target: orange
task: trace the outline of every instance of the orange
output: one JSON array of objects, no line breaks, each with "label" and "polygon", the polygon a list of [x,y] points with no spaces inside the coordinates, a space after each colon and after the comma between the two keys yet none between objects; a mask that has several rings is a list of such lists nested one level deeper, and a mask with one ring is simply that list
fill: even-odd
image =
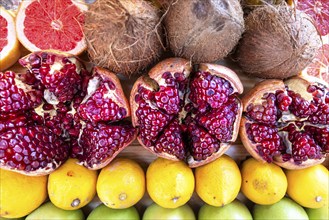
[{"label": "orange", "polygon": [[140,165],[136,162],[132,160],[123,158],[117,158],[108,165],[102,169],[99,175],[97,182],[97,192],[98,196],[103,203],[107,206],[111,208],[117,209],[121,209],[128,208],[136,204],[143,196],[145,192],[145,174],[143,170]]},{"label": "orange", "polygon": [[193,173],[191,168],[188,167],[184,162],[180,161],[173,161],[162,158],[157,158],[150,164],[148,168],[146,173],[147,191],[153,201],[164,208],[176,208],[181,206],[188,202],[192,195],[194,190],[195,182]]},{"label": "orange", "polygon": [[5,70],[14,64],[19,58],[20,57],[19,42],[16,36],[15,25],[14,17],[6,10],[2,7],[0,5],[0,71],[1,71]]},{"label": "orange", "polygon": [[75,210],[80,208],[88,204],[94,197],[96,193],[97,171],[93,170],[90,170],[83,166],[78,164],[78,159],[69,159],[57,169],[49,175],[48,184],[48,191],[49,197],[52,203],[56,206],[65,210]]},{"label": "orange", "polygon": [[328,170],[325,166],[321,165],[317,165],[303,169],[297,170],[287,170],[286,173],[288,184],[287,194],[294,200],[302,206],[309,208],[320,208],[324,206],[328,206],[329,176]]},{"label": "orange", "polygon": [[44,202],[47,197],[47,176],[28,176],[11,171],[0,169],[0,217],[11,218],[19,218],[27,215],[33,211],[37,208]]},{"label": "orange", "polygon": [[241,184],[241,176],[239,168],[233,159],[226,155],[222,155],[221,157],[203,166],[195,168],[196,191],[200,198],[205,202],[210,205],[219,207],[230,203],[236,198],[240,190]]},{"label": "orange", "polygon": [[288,183],[285,174],[282,169],[282,168],[272,163],[266,163],[258,161],[253,158],[250,158],[243,162],[241,169],[242,181],[241,191],[246,197],[255,203],[263,205],[270,205],[275,203],[281,200],[284,196],[286,192]]},{"label": "orange", "polygon": [[16,18],[16,26],[17,36],[19,40],[24,47],[32,52],[42,50],[56,50],[76,55],[84,51],[86,47],[86,44],[82,28],[84,21],[84,16],[83,12],[87,10],[87,6],[82,1],[70,0],[53,1],[45,0],[30,0],[28,1],[22,1],[18,10]]}]

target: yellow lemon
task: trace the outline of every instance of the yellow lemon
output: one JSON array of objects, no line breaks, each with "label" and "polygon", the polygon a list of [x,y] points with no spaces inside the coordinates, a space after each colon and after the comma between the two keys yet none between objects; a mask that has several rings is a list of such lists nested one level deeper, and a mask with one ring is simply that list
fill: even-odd
[{"label": "yellow lemon", "polygon": [[255,203],[263,205],[268,205],[273,204],[281,200],[284,196],[286,192],[287,188],[287,179],[281,167],[278,166],[272,163],[265,163],[257,161],[253,158],[250,158],[243,162],[241,170],[242,178],[242,183],[241,190],[246,197]]},{"label": "yellow lemon", "polygon": [[287,194],[294,200],[302,206],[309,208],[320,208],[328,205],[329,177],[328,170],[325,166],[321,165],[316,165],[308,168],[297,170],[286,170],[286,174],[288,181],[288,185]]},{"label": "yellow lemon", "polygon": [[143,170],[139,164],[132,160],[124,158],[117,158],[108,165],[102,169],[99,175],[97,182],[97,193],[100,200],[107,206],[111,208],[118,209],[122,209],[130,207],[136,204],[143,196],[145,192],[145,174]]},{"label": "yellow lemon", "polygon": [[47,176],[28,176],[24,175],[14,172],[2,169],[0,169],[0,217],[11,218],[17,218],[22,217],[30,213],[37,208],[44,202],[47,197]]},{"label": "yellow lemon", "polygon": [[194,177],[192,169],[187,166],[184,162],[180,161],[173,161],[162,158],[158,158],[149,165],[146,175],[147,185],[147,189],[148,193],[153,201],[159,205],[165,208],[176,208],[185,204],[191,197],[193,193],[195,184]]},{"label": "yellow lemon", "polygon": [[241,184],[241,176],[239,168],[233,159],[226,155],[224,155],[214,161],[202,166],[195,169],[196,192],[203,201],[210,205],[215,206],[222,206],[232,202],[237,196],[240,190]]},{"label": "yellow lemon", "polygon": [[97,171],[90,170],[83,166],[78,164],[78,160],[74,159],[68,159],[65,163],[56,170],[49,175],[48,184],[48,191],[49,197],[52,203],[56,206],[65,210],[75,210],[80,208],[84,206],[90,202],[94,197],[96,193]]}]

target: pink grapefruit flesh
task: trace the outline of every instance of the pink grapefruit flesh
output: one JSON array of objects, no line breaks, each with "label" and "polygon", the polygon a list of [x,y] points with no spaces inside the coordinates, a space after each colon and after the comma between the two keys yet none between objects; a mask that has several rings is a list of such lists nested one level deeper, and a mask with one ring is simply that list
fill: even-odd
[{"label": "pink grapefruit flesh", "polygon": [[51,49],[66,52],[73,54],[79,54],[85,49],[86,45],[82,28],[84,21],[84,16],[83,11],[87,10],[87,6],[80,2],[72,0],[34,0],[30,1],[23,1],[19,8],[16,21],[16,28],[18,35],[18,37],[22,44],[30,51],[47,50]]},{"label": "pink grapefruit flesh", "polygon": [[319,32],[322,36],[329,34],[329,1],[327,0],[298,0],[296,5],[299,10],[303,11],[312,17]]}]

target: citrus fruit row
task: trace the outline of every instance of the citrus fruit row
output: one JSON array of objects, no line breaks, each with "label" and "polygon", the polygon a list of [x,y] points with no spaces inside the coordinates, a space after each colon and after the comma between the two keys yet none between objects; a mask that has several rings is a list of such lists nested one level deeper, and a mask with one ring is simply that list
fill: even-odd
[{"label": "citrus fruit row", "polygon": [[[322,165],[313,166],[309,168],[297,170],[285,170],[274,164],[264,164],[252,158],[247,159],[240,164],[240,168],[231,157],[224,155],[214,161],[193,170],[181,161],[173,161],[161,158],[155,159],[147,168],[145,173],[143,169],[136,161],[125,158],[117,158],[99,172],[88,169],[78,164],[76,159],[70,159],[48,176],[32,177],[1,169],[1,175],[0,216],[10,218],[16,218],[28,215],[27,219],[35,219],[46,211],[53,210],[54,216],[58,213],[79,215],[83,215],[81,209],[85,208],[95,200],[97,193],[99,207],[94,207],[88,219],[97,219],[98,213],[108,212],[122,217],[124,211],[128,216],[135,215],[137,220],[143,211],[143,219],[153,219],[172,212],[186,209],[194,215],[188,204],[194,192],[198,195],[204,204],[199,211],[199,219],[207,219],[208,215],[218,216],[216,213],[226,212],[223,218],[251,219],[252,214],[255,219],[262,217],[270,218],[269,214],[263,213],[263,209],[280,209],[280,202],[292,204],[305,212],[301,206],[313,211],[324,209],[328,209],[328,187],[329,176],[327,168]],[[149,198],[149,205],[144,212],[139,204],[141,198]],[[237,199],[247,199],[248,207]],[[281,214],[294,214],[294,211],[289,212],[285,211]],[[248,208],[253,210],[251,215]],[[164,214],[159,214],[160,210]]]}]

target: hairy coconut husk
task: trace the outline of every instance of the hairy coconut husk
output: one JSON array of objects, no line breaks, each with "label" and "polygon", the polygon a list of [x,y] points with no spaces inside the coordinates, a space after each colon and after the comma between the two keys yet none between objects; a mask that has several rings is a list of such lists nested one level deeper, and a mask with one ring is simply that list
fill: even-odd
[{"label": "hairy coconut husk", "polygon": [[133,74],[137,74],[142,70],[159,58],[163,51],[162,38],[162,30],[159,11],[151,3],[143,0],[97,0],[95,3],[91,4],[86,15],[84,30],[88,46],[87,50],[90,58],[97,65],[107,68],[116,73],[121,73],[129,76]]},{"label": "hairy coconut husk", "polygon": [[261,6],[252,11],[245,20],[246,30],[239,44],[237,51],[237,60],[243,71],[252,75],[264,78],[286,78],[295,75],[305,68],[312,60],[315,56],[317,51],[321,44],[320,37],[311,19],[305,13],[292,9],[285,5],[281,5],[276,7],[267,5]]},{"label": "hairy coconut husk", "polygon": [[243,12],[239,0],[174,0],[169,7],[168,13],[166,14],[164,22],[168,37],[170,48],[175,55],[189,59],[196,63],[208,62],[213,62],[221,59],[228,55],[238,42],[244,30]]}]

